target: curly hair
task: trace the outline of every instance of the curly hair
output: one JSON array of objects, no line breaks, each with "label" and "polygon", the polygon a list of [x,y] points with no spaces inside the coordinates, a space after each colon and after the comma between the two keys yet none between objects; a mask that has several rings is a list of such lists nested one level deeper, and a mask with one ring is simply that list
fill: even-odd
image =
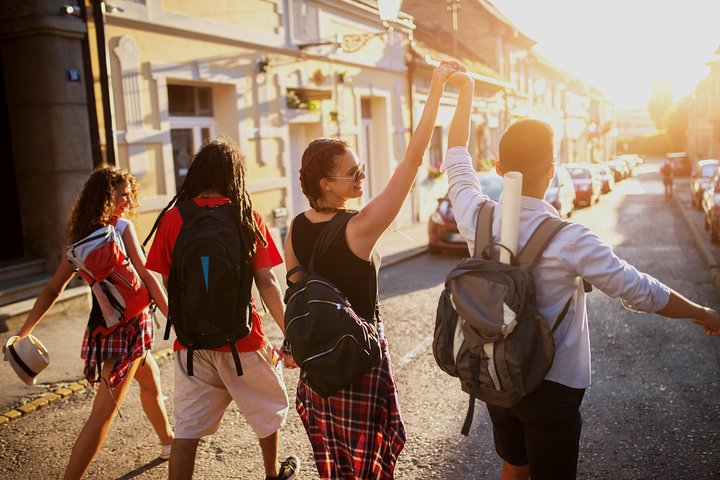
[{"label": "curly hair", "polygon": [[256,238],[266,245],[268,245],[255,219],[253,212],[252,203],[246,187],[246,167],[245,158],[231,141],[215,140],[206,144],[196,153],[189,167],[185,181],[179,189],[176,198],[177,202],[193,198],[207,191],[214,191],[230,200],[231,204],[237,207],[237,222],[242,242],[252,257],[256,251]]},{"label": "curly hair", "polygon": [[338,210],[336,207],[322,207],[318,205],[318,200],[322,195],[320,183],[322,179],[332,175],[338,167],[340,163],[339,157],[347,152],[351,147],[346,141],[335,138],[320,138],[312,141],[305,150],[302,157],[300,173],[300,182],[303,192],[313,209],[319,212]]},{"label": "curly hair", "polygon": [[114,210],[116,189],[126,183],[130,186],[130,203],[131,213],[137,206],[137,192],[138,188],[136,179],[127,170],[106,164],[102,164],[95,169],[85,182],[72,208],[71,216],[66,228],[66,240],[70,245],[84,238],[94,231],[109,224]]}]

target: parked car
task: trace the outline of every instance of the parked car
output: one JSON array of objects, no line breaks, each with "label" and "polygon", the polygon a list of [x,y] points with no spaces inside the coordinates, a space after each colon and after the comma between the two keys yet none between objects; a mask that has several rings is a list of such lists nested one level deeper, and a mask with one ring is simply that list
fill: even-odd
[{"label": "parked car", "polygon": [[704,215],[704,223],[705,229],[709,231],[711,243],[720,243],[720,169],[717,168],[710,181],[709,187],[703,193],[702,207]]},{"label": "parked car", "polygon": [[[454,215],[453,208],[449,198],[446,194],[444,197],[438,199],[438,206],[431,216],[428,225],[428,248],[431,253],[439,253],[443,250],[463,251],[467,252],[467,243],[459,233]],[[481,184],[483,192],[493,200],[498,201],[502,192],[503,184],[503,179],[493,171],[478,173],[478,178]]]},{"label": "parked car", "polygon": [[689,156],[684,152],[671,152],[665,156],[673,162],[673,172],[674,176],[689,176],[691,173],[691,162]]},{"label": "parked car", "polygon": [[630,172],[626,162],[620,159],[617,158],[609,160],[604,164],[610,168],[614,175],[614,178],[616,183],[630,176]]},{"label": "parked car", "polygon": [[598,202],[601,194],[602,184],[596,173],[592,165],[588,164],[568,164],[566,167],[572,178],[575,188],[576,199],[575,200],[575,205],[585,205],[589,206]]},{"label": "parked car", "polygon": [[549,203],[559,212],[560,216],[566,218],[571,216],[575,207],[575,189],[573,180],[566,168],[558,164],[555,168],[555,174],[551,184],[545,195],[545,201]]},{"label": "parked car", "polygon": [[601,193],[608,193],[614,189],[615,183],[615,179],[614,174],[608,166],[603,164],[593,164],[597,175],[601,182]]},{"label": "parked car", "polygon": [[710,181],[715,172],[720,164],[720,160],[710,159],[698,161],[692,176],[692,180],[690,184],[692,204],[694,208],[702,209],[702,203],[703,193],[710,185]]}]

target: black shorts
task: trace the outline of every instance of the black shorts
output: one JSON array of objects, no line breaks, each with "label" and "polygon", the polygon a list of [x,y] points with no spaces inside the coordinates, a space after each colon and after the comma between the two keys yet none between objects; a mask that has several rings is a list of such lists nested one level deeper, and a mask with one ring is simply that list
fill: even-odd
[{"label": "black shorts", "polygon": [[512,465],[517,466],[530,465],[530,477],[534,480],[560,480],[576,478],[579,441],[582,423],[580,409],[585,390],[571,388],[555,382],[544,381],[539,388],[511,408],[487,406],[492,423],[496,450],[499,456]]}]

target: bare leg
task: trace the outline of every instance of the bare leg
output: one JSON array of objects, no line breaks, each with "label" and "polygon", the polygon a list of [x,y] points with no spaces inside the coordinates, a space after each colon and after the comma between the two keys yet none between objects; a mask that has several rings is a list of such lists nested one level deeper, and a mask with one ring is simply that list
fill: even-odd
[{"label": "bare leg", "polygon": [[277,458],[278,444],[278,431],[263,439],[259,439],[259,443],[261,448],[266,476],[277,476],[278,474],[279,466]]},{"label": "bare leg", "polygon": [[503,461],[503,466],[501,475],[500,480],[529,480],[529,465],[520,466],[516,466],[512,465],[505,461]]},{"label": "bare leg", "polygon": [[169,463],[169,480],[187,480],[192,479],[197,449],[200,439],[179,439],[177,438],[173,440],[173,445]]},{"label": "bare leg", "polygon": [[144,366],[141,361],[135,374],[135,379],[139,382],[141,402],[145,413],[152,426],[159,438],[161,445],[169,445],[173,439],[173,433],[170,425],[168,419],[160,382],[160,372],[156,362],[151,353],[147,353]]},{"label": "bare leg", "polygon": [[[90,416],[84,425],[72,449],[70,459],[64,475],[64,479],[79,479],[84,476],[91,462],[104,442],[110,426],[117,412],[116,403],[119,408],[127,392],[140,360],[138,358],[129,368],[127,375],[121,384],[114,388],[111,393],[105,381],[100,384],[93,403]],[[113,361],[106,361],[102,371],[102,378],[107,380],[113,365]]]}]

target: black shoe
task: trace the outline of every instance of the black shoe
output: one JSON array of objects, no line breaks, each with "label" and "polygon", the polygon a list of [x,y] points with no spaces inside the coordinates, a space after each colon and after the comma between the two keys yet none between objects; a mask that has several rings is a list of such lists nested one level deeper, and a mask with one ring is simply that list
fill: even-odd
[{"label": "black shoe", "polygon": [[300,470],[300,459],[296,456],[293,455],[285,459],[280,465],[279,472],[277,476],[266,476],[265,479],[268,480],[291,480],[295,478],[297,474]]}]

